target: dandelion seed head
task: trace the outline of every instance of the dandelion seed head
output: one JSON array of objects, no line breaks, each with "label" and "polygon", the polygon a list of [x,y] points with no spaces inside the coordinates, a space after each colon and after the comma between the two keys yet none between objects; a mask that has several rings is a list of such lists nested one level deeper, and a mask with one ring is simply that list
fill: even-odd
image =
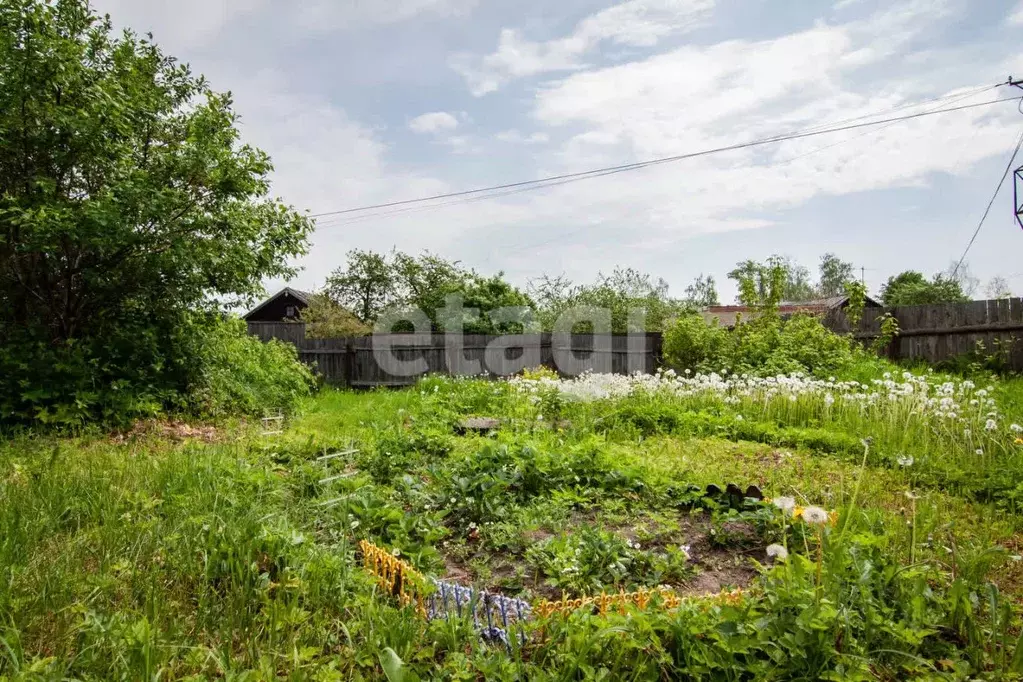
[{"label": "dandelion seed head", "polygon": [[822,525],[828,522],[829,518],[827,511],[817,506],[808,506],[803,511],[802,517],[805,522],[812,525]]},{"label": "dandelion seed head", "polygon": [[767,556],[773,559],[781,561],[787,559],[788,555],[787,549],[783,546],[779,544],[772,544],[767,546],[766,550]]},{"label": "dandelion seed head", "polygon": [[783,496],[774,498],[772,502],[777,508],[786,513],[791,513],[795,507],[795,499],[792,497]]}]

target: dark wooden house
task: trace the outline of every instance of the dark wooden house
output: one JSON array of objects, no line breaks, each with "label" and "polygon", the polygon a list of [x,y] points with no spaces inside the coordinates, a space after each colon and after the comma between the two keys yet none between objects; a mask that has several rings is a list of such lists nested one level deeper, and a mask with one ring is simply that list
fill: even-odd
[{"label": "dark wooden house", "polygon": [[285,287],[255,307],[242,317],[247,322],[266,322],[299,321],[301,317],[301,311],[307,307],[312,294],[287,287]]}]

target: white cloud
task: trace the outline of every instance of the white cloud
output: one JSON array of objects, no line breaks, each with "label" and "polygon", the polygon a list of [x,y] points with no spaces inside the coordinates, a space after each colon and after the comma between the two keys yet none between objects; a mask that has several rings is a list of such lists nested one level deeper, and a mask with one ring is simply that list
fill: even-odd
[{"label": "white cloud", "polygon": [[1023,25],[1023,2],[1020,2],[1017,6],[1006,19],[1007,24],[1013,26]]},{"label": "white cloud", "polygon": [[[710,34],[681,46],[674,38],[700,25],[712,11],[711,0],[623,2],[587,17],[557,36],[508,29],[484,53],[456,60],[476,95],[495,91],[513,79],[545,73],[560,80],[525,89],[526,99],[495,97],[483,107],[464,112],[409,110],[396,103],[420,101],[415,90],[374,101],[338,80],[293,77],[340,58],[330,47],[351,44],[368,66],[358,71],[360,86],[401,88],[373,70],[376,61],[418,59],[412,48],[389,39],[392,22],[466,16],[477,0],[309,0],[285,17],[276,10],[283,0],[240,0],[232,2],[101,0],[119,21],[178,37],[165,45],[235,95],[244,140],[267,150],[275,162],[274,192],[300,208],[316,212],[401,200],[713,147],[887,109],[942,94],[941,87],[972,86],[1023,71],[1018,50],[946,29],[950,8],[968,10],[968,0],[909,0],[862,18],[875,3],[846,3],[841,23],[810,23],[821,8],[800,12],[799,22],[772,24],[765,39],[728,35],[728,17]],[[432,250],[487,271],[505,270],[516,280],[545,271],[585,278],[617,264],[635,266],[683,282],[708,265],[685,258],[702,244],[727,264],[756,253],[750,242],[770,242],[778,232],[689,240],[691,236],[806,222],[805,212],[833,210],[835,196],[884,188],[888,192],[864,195],[863,206],[893,203],[891,225],[921,237],[913,266],[925,268],[932,225],[976,218],[932,214],[953,209],[932,193],[922,218],[907,207],[922,196],[898,192],[899,187],[925,187],[938,173],[963,178],[955,187],[988,186],[989,178],[974,177],[981,158],[1002,168],[1018,117],[1013,103],[1003,110],[982,109],[698,159],[529,192],[510,191],[496,199],[445,200],[437,211],[418,205],[323,218],[297,286],[315,287],[351,248]],[[259,64],[235,51],[251,38],[235,25],[250,27],[259,41],[278,30],[323,52],[296,50],[294,63],[280,63],[281,74],[256,74]],[[867,237],[851,234],[830,237],[864,250],[868,267],[889,267]],[[432,144],[409,153],[395,141],[404,126],[421,127]],[[485,31],[484,3],[472,18],[472,31]],[[437,92],[438,102],[458,102],[458,93]],[[366,40],[348,40],[356,27],[367,30]],[[1002,253],[1019,251],[1002,235]],[[715,34],[736,38],[709,42]]]},{"label": "white cloud", "polygon": [[452,60],[452,67],[465,77],[474,95],[480,96],[497,90],[508,81],[541,73],[574,70],[585,66],[581,59],[604,41],[623,46],[651,47],[666,36],[690,31],[704,22],[714,7],[714,0],[628,0],[603,10],[582,20],[569,36],[544,42],[535,42],[523,37],[514,29],[501,30],[497,50],[481,59],[460,55]]},{"label": "white cloud", "polygon": [[[533,115],[540,124],[576,132],[547,158],[551,175],[728,145],[900,106],[938,93],[919,94],[920,80],[893,73],[859,84],[857,69],[887,59],[892,50],[904,57],[911,38],[926,27],[933,3],[919,3],[916,15],[902,8],[838,26],[819,25],[804,31],[762,41],[735,40],[707,46],[686,46],[630,64],[576,73],[539,90]],[[1014,130],[1014,109],[971,110],[882,127],[733,152],[553,189],[550,210],[567,205],[610,225],[619,220],[654,233],[643,241],[659,245],[658,233],[679,235],[763,226],[767,222],[752,215],[792,208],[813,198],[888,188],[924,185],[932,173],[963,174],[977,161],[1002,152]],[[923,72],[933,68],[926,60],[916,66]],[[968,101],[977,102],[992,96],[986,92]]]},{"label": "white cloud", "polygon": [[410,129],[417,133],[437,133],[443,131],[451,131],[458,127],[459,123],[458,118],[447,112],[440,111],[438,112],[431,112],[422,114],[412,119],[408,124]]},{"label": "white cloud", "polygon": [[499,132],[494,136],[497,141],[512,144],[530,144],[528,145],[543,144],[549,142],[550,137],[547,133],[541,132],[534,132],[527,135],[517,130],[512,129]]},{"label": "white cloud", "polygon": [[475,8],[478,0],[306,0],[295,9],[290,5],[281,10],[291,13],[300,26],[308,30],[317,32],[350,29],[358,25],[399,23],[421,16],[433,16],[446,17],[463,15]]},{"label": "white cloud", "polygon": [[146,2],[135,0],[93,0],[92,5],[98,13],[109,13],[118,26],[129,26],[138,33],[152,32],[158,43],[173,46],[177,49],[185,49],[204,43],[220,32],[225,25],[243,16],[257,11],[269,5],[271,0],[150,0]]}]

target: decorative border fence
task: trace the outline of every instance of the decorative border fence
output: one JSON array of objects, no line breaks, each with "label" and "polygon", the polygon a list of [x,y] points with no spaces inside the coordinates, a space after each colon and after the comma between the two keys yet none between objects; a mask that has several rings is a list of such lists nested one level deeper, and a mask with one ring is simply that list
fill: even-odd
[{"label": "decorative border fence", "polygon": [[[614,611],[624,615],[630,605],[642,610],[649,608],[675,609],[688,602],[716,603],[737,606],[745,596],[743,589],[723,590],[717,594],[681,597],[669,587],[612,593],[602,592],[598,595],[554,601],[544,599],[532,606],[525,601],[435,578],[426,578],[409,564],[397,558],[385,549],[363,539],[359,544],[364,569],[373,576],[385,593],[397,598],[399,605],[413,607],[420,616],[430,620],[469,617],[483,640],[493,643],[501,643],[511,650],[511,629],[537,618],[541,620],[558,615],[567,615],[586,608],[596,615],[605,616]],[[519,631],[519,643],[525,642],[525,634]]]}]

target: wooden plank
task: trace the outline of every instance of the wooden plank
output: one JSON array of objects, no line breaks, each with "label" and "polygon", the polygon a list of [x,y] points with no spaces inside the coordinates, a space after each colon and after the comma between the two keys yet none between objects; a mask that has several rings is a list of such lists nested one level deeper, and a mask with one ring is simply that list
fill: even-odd
[{"label": "wooden plank", "polygon": [[[1023,334],[1008,333],[1004,335],[1009,339],[1010,346],[1008,350],[1010,368],[1015,371],[1023,371]],[[1009,298],[1005,300],[1007,307],[1007,321],[1010,323],[1023,323],[1023,299],[1019,298]]]}]

